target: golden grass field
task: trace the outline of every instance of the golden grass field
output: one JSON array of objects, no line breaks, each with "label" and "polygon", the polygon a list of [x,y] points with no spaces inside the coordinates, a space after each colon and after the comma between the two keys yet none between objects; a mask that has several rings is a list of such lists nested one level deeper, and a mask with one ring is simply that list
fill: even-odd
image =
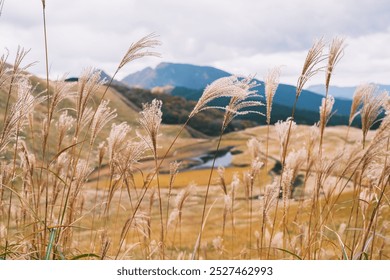
[{"label": "golden grass field", "polygon": [[[187,122],[181,125],[162,125],[162,102],[157,98],[138,109],[110,86],[112,81],[100,81],[100,71],[85,69],[76,82],[42,80],[27,73],[28,66],[21,66],[28,52],[20,47],[12,64],[7,63],[8,55],[0,58],[0,190],[0,259],[274,259],[389,259],[389,207],[390,163],[389,159],[390,135],[390,105],[388,92],[380,92],[371,84],[357,88],[352,104],[349,126],[325,127],[332,116],[333,97],[327,95],[321,102],[319,122],[310,126],[296,125],[293,119],[297,101],[308,79],[326,68],[326,85],[328,89],[332,73],[344,49],[344,40],[336,38],[330,44],[328,53],[324,54],[325,43],[320,40],[309,50],[296,88],[296,102],[292,106],[291,118],[270,124],[272,100],[279,82],[280,69],[276,68],[265,77],[266,105],[249,99],[256,94],[252,77],[240,78],[233,76],[221,78],[207,86],[188,117]],[[199,112],[216,109],[208,104],[221,96],[229,99],[228,106],[218,109],[224,112],[220,137],[193,138],[186,124]],[[224,134],[226,127],[237,116],[253,113],[250,107],[263,106],[268,125]],[[118,66],[116,73],[133,60],[157,54],[148,50],[161,44],[152,33],[132,44]],[[202,169],[191,169],[205,154],[212,162],[221,151],[229,152],[230,161],[224,169],[212,164]],[[362,130],[350,126],[357,114],[361,119]],[[380,120],[379,129],[370,130]]]}]

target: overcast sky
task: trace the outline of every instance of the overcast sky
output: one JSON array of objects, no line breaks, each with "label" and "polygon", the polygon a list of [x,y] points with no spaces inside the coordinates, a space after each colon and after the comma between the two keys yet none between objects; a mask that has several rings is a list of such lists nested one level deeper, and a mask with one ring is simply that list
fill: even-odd
[{"label": "overcast sky", "polygon": [[[157,50],[162,54],[162,58],[149,58],[136,61],[126,66],[119,74],[119,78],[148,66],[154,67],[161,62],[176,62],[215,66],[232,73],[247,75],[256,73],[258,78],[262,79],[268,69],[277,66],[282,66],[282,82],[295,84],[302,66],[307,51],[316,39],[323,37],[329,41],[335,36],[346,37],[347,46],[344,57],[337,66],[332,84],[345,86],[371,82],[390,84],[390,1],[386,0],[205,0],[68,0],[46,0],[46,5],[49,47],[50,77],[54,79],[68,72],[70,76],[76,76],[86,67],[90,66],[102,69],[109,74],[113,73],[122,57],[131,43],[152,32],[157,33],[163,44]],[[12,59],[18,45],[31,50],[25,62],[38,61],[30,71],[41,76],[44,72],[44,60],[42,10],[41,0],[6,0],[0,19],[0,47],[3,53],[8,48]],[[310,83],[323,83],[323,74]]]}]

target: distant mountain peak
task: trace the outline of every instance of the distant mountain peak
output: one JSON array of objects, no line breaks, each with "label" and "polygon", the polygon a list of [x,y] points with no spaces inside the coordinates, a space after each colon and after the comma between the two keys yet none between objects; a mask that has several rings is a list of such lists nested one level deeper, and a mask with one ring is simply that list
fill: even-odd
[{"label": "distant mountain peak", "polygon": [[230,76],[231,74],[222,70],[209,66],[200,66],[182,63],[178,63],[162,62],[153,69],[149,67],[129,75],[125,77],[122,81],[123,82],[130,86],[140,87],[150,89],[155,87],[174,86],[185,87],[191,89],[203,89],[209,84],[218,79],[223,77]]}]

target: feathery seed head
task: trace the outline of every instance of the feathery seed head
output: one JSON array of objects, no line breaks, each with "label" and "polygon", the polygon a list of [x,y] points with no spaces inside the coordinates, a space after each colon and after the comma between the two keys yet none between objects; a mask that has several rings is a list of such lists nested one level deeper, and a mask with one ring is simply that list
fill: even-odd
[{"label": "feathery seed head", "polygon": [[21,160],[21,161],[20,165],[23,170],[26,170],[30,172],[30,174],[33,174],[34,167],[36,162],[34,154],[29,152],[27,148],[26,144],[24,140],[19,140],[18,146],[19,145],[20,146],[19,151],[20,149],[19,153],[18,153]]},{"label": "feathery seed head", "polygon": [[388,102],[389,96],[387,91],[384,91],[378,94],[377,90],[371,90],[373,91],[368,91],[364,94],[363,99],[363,104],[361,112],[361,118],[363,136],[364,140],[369,130],[375,122],[382,111],[384,105]]},{"label": "feathery seed head", "polygon": [[114,154],[113,159],[116,168],[119,170],[118,175],[124,174],[132,176],[131,175],[134,171],[134,164],[138,163],[143,157],[148,148],[144,141],[140,142],[136,141],[129,140],[124,143],[118,145],[123,147],[119,148],[118,152]]},{"label": "feathery seed head", "polygon": [[233,191],[237,190],[240,184],[240,181],[239,176],[237,172],[236,171],[233,175],[233,176],[230,186],[231,186],[231,190]]},{"label": "feathery seed head", "polygon": [[143,57],[150,56],[160,57],[160,54],[156,52],[153,52],[146,49],[150,48],[154,48],[162,44],[161,43],[158,39],[157,41],[157,36],[153,33],[142,38],[138,41],[134,43],[131,44],[125,55],[122,59],[118,67],[118,69],[120,69],[130,62]]},{"label": "feathery seed head", "polygon": [[65,75],[61,80],[54,82],[54,88],[53,93],[50,98],[50,102],[51,102],[50,106],[50,110],[51,114],[55,111],[57,107],[60,102],[66,99],[72,99],[75,97],[75,93],[71,91],[71,89],[72,85],[70,83],[66,82],[65,81]]},{"label": "feathery seed head", "polygon": [[78,116],[78,120],[82,119],[85,112],[84,112],[88,104],[88,102],[104,83],[100,78],[101,74],[101,71],[98,71],[92,68],[85,68],[79,78],[78,82],[78,86],[77,93],[75,96],[76,100],[76,107]]},{"label": "feathery seed head", "polygon": [[179,216],[179,210],[176,208],[174,208],[170,214],[168,220],[168,228],[172,226],[177,220]]},{"label": "feathery seed head", "polygon": [[58,130],[58,131],[65,130],[70,130],[72,127],[74,123],[74,119],[72,116],[68,115],[68,110],[64,110],[59,117],[57,123],[56,121],[56,126]]},{"label": "feathery seed head", "polygon": [[81,186],[87,179],[89,175],[93,170],[93,168],[91,168],[86,160],[79,160],[77,163],[75,173],[76,186]]},{"label": "feathery seed head", "polygon": [[72,129],[75,120],[72,116],[68,115],[68,111],[66,110],[62,112],[57,121],[55,125],[56,125],[57,129],[58,137],[58,145],[60,146],[62,143],[66,135],[66,132]]},{"label": "feathery seed head", "polygon": [[169,166],[169,171],[170,175],[169,184],[170,188],[172,187],[178,173],[179,173],[179,169],[181,162],[173,161],[175,162],[171,162]]},{"label": "feathery seed head", "polygon": [[334,103],[334,97],[329,95],[325,98],[322,98],[322,102],[320,108],[319,106],[320,114],[320,128],[323,129],[326,125],[330,118]]},{"label": "feathery seed head", "polygon": [[328,61],[326,75],[325,81],[326,91],[328,91],[330,81],[331,77],[332,74],[336,65],[339,61],[342,58],[345,47],[344,43],[345,39],[337,37],[332,40],[329,50]]},{"label": "feathery seed head", "polygon": [[140,113],[140,117],[139,121],[141,125],[145,130],[148,136],[150,141],[152,144],[152,148],[156,157],[157,145],[157,138],[159,130],[162,120],[162,113],[161,109],[162,105],[162,101],[155,99],[149,104],[143,104],[143,109]]},{"label": "feathery seed head", "polygon": [[218,178],[219,184],[221,187],[225,195],[227,194],[227,188],[225,178],[225,168],[221,166],[219,166],[217,171],[218,175]]},{"label": "feathery seed head", "polygon": [[[235,97],[235,100],[229,104],[229,111],[236,113],[238,110],[235,104],[240,104],[246,97],[252,96],[257,92],[251,89],[257,85],[255,81],[252,81],[253,77],[241,78],[241,79],[236,76],[230,76],[221,78],[215,81],[206,87],[202,95],[192,111],[188,117],[191,118],[201,111],[212,108],[226,109],[227,108],[215,107],[211,107],[206,104],[208,104],[215,99],[222,97]],[[232,119],[230,116],[225,123]]]},{"label": "feathery seed head", "polygon": [[294,170],[288,168],[287,167],[283,173],[283,175],[281,183],[283,198],[286,202],[287,198],[292,198],[292,184],[293,180]]},{"label": "feathery seed head", "polygon": [[171,176],[175,176],[178,172],[178,170],[181,164],[181,162],[175,161],[173,162],[171,162],[169,167],[170,175]]},{"label": "feathery seed head", "polygon": [[247,142],[248,151],[249,151],[252,161],[256,159],[260,159],[261,153],[260,148],[261,144],[259,140],[253,137],[251,137]]},{"label": "feathery seed head", "polygon": [[266,113],[267,119],[267,123],[270,124],[271,114],[273,99],[279,84],[279,80],[281,71],[280,72],[280,67],[277,67],[270,70],[264,80],[265,88],[265,93],[266,103],[267,115]]},{"label": "feathery seed head", "polygon": [[263,167],[264,163],[257,158],[257,159],[252,160],[251,165],[251,173],[253,178],[259,173],[261,168]]},{"label": "feathery seed head", "polygon": [[272,207],[273,205],[274,207],[275,203],[279,196],[280,188],[280,187],[277,180],[275,179],[273,182],[273,183],[267,185],[265,188],[262,204],[263,212],[265,220],[267,220],[267,214]]},{"label": "feathery seed head", "polygon": [[297,83],[296,97],[299,97],[304,86],[308,80],[321,70],[322,67],[318,67],[318,64],[322,62],[325,59],[323,55],[322,56],[323,49],[325,45],[323,39],[319,39],[321,40],[316,41],[308,52],[303,66],[302,71]]},{"label": "feathery seed head", "polygon": [[131,129],[129,125],[125,122],[120,123],[119,125],[113,124],[108,138],[107,137],[109,161],[110,160],[111,162],[114,158],[115,154],[121,153],[121,152],[125,147],[125,140],[127,135],[130,131]]},{"label": "feathery seed head", "polygon": [[[289,130],[291,134],[295,129],[296,128],[296,124],[290,116],[286,121],[280,121],[280,120],[274,125],[277,133],[280,145],[280,148],[281,156],[284,154],[285,144],[286,143],[289,132]],[[291,132],[290,129],[290,124],[291,126]]]},{"label": "feathery seed head", "polygon": [[[181,190],[177,196],[175,200],[175,209],[177,209],[177,213],[179,221],[180,222],[181,222],[182,214],[183,207],[185,202],[189,197],[191,195],[196,192],[196,187],[195,183],[191,182],[186,188]],[[172,219],[175,219],[175,216],[173,216]]]},{"label": "feathery seed head", "polygon": [[359,195],[359,205],[361,208],[363,213],[366,213],[366,211],[368,207],[371,203],[372,200],[374,199],[375,195],[370,188],[366,188],[362,190]]},{"label": "feathery seed head", "polygon": [[91,135],[90,144],[92,145],[100,131],[104,128],[103,127],[117,116],[116,111],[116,109],[112,110],[108,107],[109,100],[103,100],[98,107],[94,115],[91,126]]},{"label": "feathery seed head", "polygon": [[264,105],[262,102],[254,100],[245,100],[250,97],[255,97],[257,92],[256,90],[252,90],[253,87],[257,86],[257,82],[253,80],[253,76],[247,76],[249,77],[239,78],[237,86],[243,90],[237,91],[237,95],[231,96],[229,104],[224,108],[220,108],[225,110],[225,113],[222,127],[224,131],[228,125],[236,116],[241,115],[246,115],[251,113],[263,115],[261,112],[249,109],[251,108]]},{"label": "feathery seed head", "polygon": [[360,109],[358,112],[358,110],[363,101],[363,97],[367,95],[371,95],[375,90],[375,85],[371,84],[365,84],[363,85],[359,85],[355,90],[353,97],[349,119],[349,124],[351,125],[354,118],[360,113]]}]

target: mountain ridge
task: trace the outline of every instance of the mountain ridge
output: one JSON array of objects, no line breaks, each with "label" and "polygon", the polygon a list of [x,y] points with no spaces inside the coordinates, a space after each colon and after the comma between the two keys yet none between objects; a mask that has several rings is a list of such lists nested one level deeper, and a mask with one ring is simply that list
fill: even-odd
[{"label": "mountain ridge", "polygon": [[165,86],[169,85],[174,86],[180,86],[193,89],[203,89],[206,85],[211,83],[215,80],[224,77],[232,75],[227,72],[211,66],[199,66],[190,64],[162,62],[154,68],[148,67],[134,73],[128,75],[124,78],[120,80],[130,86],[138,87],[148,89],[158,86]]},{"label": "mountain ridge", "polygon": [[[224,77],[232,75],[227,72],[211,66],[199,66],[190,64],[162,62],[154,68],[148,67],[142,70],[127,76],[121,81],[131,87],[137,87],[149,89],[156,87],[170,86],[181,89],[185,88],[188,89],[185,94],[183,90],[175,91],[174,95],[181,95],[185,98],[191,100],[198,100],[204,88],[215,80]],[[304,89],[299,97],[297,105],[297,109],[318,112],[323,96],[317,93]],[[280,83],[274,98],[274,103],[288,107],[292,107],[295,101],[296,86]],[[335,98],[334,110],[340,115],[349,115],[351,105],[351,101],[339,98]],[[260,96],[264,97],[264,81],[256,80],[260,85],[255,88]]]},{"label": "mountain ridge", "polygon": [[[336,98],[340,98],[352,100],[353,99],[353,95],[357,87],[358,86],[332,86],[332,84],[329,88],[329,94],[335,97]],[[307,90],[314,92],[321,95],[325,95],[325,85],[323,84],[315,84],[317,85],[312,85],[307,88]],[[381,91],[385,90],[390,92],[390,85],[371,83],[370,84],[376,85],[380,91]]]}]

